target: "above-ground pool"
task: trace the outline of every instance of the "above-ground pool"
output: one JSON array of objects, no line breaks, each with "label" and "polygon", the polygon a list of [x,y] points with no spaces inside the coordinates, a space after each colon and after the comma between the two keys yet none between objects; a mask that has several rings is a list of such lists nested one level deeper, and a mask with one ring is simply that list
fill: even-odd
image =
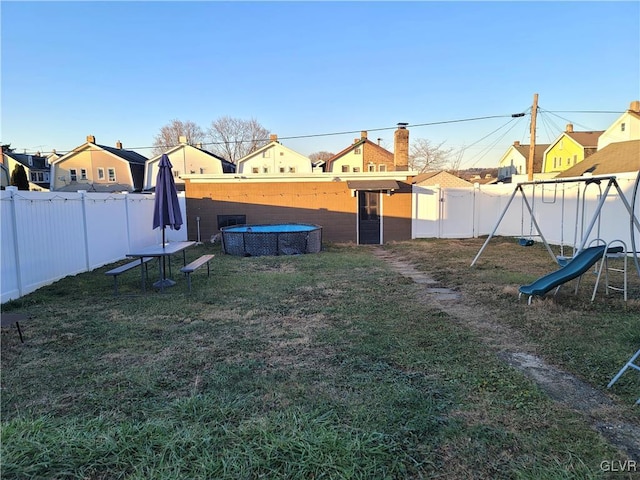
[{"label": "above-ground pool", "polygon": [[288,223],[286,224],[242,225],[229,226],[221,228],[222,236],[222,245],[224,253],[234,255],[244,256],[289,255],[321,252],[322,227],[317,225]]}]

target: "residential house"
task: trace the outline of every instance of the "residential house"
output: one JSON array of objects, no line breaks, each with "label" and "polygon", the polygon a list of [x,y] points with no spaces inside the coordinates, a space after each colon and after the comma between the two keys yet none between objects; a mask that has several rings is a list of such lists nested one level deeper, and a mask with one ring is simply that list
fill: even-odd
[{"label": "residential house", "polygon": [[51,191],[74,191],[81,190],[105,192],[141,191],[143,187],[145,166],[147,158],[134,151],[124,149],[120,141],[113,147],[97,144],[94,135],[89,135],[86,142],[52,162],[51,167]]},{"label": "residential house", "polygon": [[[530,144],[521,144],[516,140],[507,150],[499,160],[497,177],[498,181],[507,182],[515,175],[528,175],[528,163],[530,151]],[[542,169],[544,154],[545,151],[551,144],[537,144],[534,146],[533,169],[534,176],[541,173]]]},{"label": "residential house", "polygon": [[597,147],[599,151],[611,143],[618,142],[625,142],[631,140],[640,140],[640,101],[633,101],[630,105],[629,109],[625,112],[605,130],[603,134],[599,137]]},{"label": "residential house", "polygon": [[474,184],[466,180],[450,173],[444,170],[437,170],[421,173],[414,177],[411,183],[418,186],[429,186],[452,187],[470,187]]},{"label": "residential house", "polygon": [[7,186],[10,186],[10,175],[8,170],[4,163],[0,163],[0,189],[4,190]]},{"label": "residential house", "polygon": [[29,183],[29,189],[36,191],[49,191],[50,185],[50,166],[47,157],[43,156],[38,151],[35,155],[24,153],[17,153],[7,145],[2,145],[2,162],[10,176],[18,164],[24,167]]},{"label": "residential house", "polygon": [[267,174],[271,175],[276,174],[304,174],[313,173],[312,164],[310,159],[286,147],[279,142],[276,135],[271,135],[269,143],[255,151],[238,160],[236,164],[236,170],[238,174]]},{"label": "residential house", "polygon": [[394,153],[390,152],[384,148],[368,139],[367,131],[361,131],[361,139],[355,139],[352,144],[326,161],[324,168],[326,172],[339,173],[357,173],[364,172],[368,173],[379,172],[408,171],[409,131],[406,127],[407,123],[399,123],[394,135]]},{"label": "residential house", "polygon": [[568,124],[565,131],[547,148],[544,154],[543,173],[559,173],[566,170],[582,161],[597,151],[599,138],[605,131],[591,131],[575,132],[572,124]]},{"label": "residential house", "polygon": [[[179,144],[164,152],[169,158],[172,165],[172,173],[174,177],[177,190],[184,190],[184,181],[180,176],[184,174],[212,174],[235,173],[237,167],[232,163],[202,148],[202,144],[194,146],[188,144],[186,137],[181,136]],[[158,167],[162,154],[145,161],[144,190],[150,190],[154,189],[158,172]]]},{"label": "residential house", "polygon": [[570,168],[559,174],[556,178],[573,177],[578,177],[585,174],[592,175],[604,175],[635,172],[640,171],[640,139],[611,143],[606,146],[578,164]]}]

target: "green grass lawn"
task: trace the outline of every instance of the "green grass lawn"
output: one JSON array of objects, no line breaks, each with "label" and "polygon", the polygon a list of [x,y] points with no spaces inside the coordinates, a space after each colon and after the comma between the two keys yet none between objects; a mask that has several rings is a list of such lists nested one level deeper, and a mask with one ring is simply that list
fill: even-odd
[{"label": "green grass lawn", "polygon": [[[218,247],[208,244],[189,250],[189,257],[216,252],[209,280],[203,268],[193,276],[193,293],[188,295],[184,278],[163,294],[151,291],[141,295],[138,271],[122,275],[119,296],[112,296],[112,279],[103,274],[111,266],[65,279],[3,306],[3,311],[28,312],[33,318],[23,323],[24,345],[13,328],[2,330],[2,478],[33,479],[271,479],[398,479],[413,478],[574,479],[608,478],[599,465],[606,460],[628,460],[624,454],[605,442],[580,413],[556,403],[521,373],[507,365],[472,331],[429,302],[419,301],[420,286],[394,272],[368,248],[329,244],[322,253],[302,256],[241,258],[221,254]],[[550,259],[537,245],[524,251],[515,244],[492,242],[476,268],[468,267],[482,241],[408,241],[386,246],[495,314],[495,321],[508,325],[539,346],[540,354],[601,390],[640,344],[640,303],[611,296],[591,303],[586,292],[527,305],[517,301],[517,286],[549,271]],[[638,423],[640,407],[632,407],[640,389],[637,375],[628,372],[609,394],[626,420]]]}]

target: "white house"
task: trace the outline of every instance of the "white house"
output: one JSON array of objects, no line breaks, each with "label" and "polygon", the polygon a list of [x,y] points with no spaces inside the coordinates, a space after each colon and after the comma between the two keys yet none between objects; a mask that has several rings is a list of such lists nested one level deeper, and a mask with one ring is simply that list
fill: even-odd
[{"label": "white house", "polygon": [[[185,137],[180,137],[180,143],[165,152],[168,156],[172,165],[172,171],[177,189],[184,189],[184,180],[180,177],[185,174],[213,174],[234,173],[236,169],[235,165],[220,157],[202,148],[201,144],[194,146],[188,144]],[[150,159],[145,163],[144,186],[144,190],[154,189],[158,172],[158,167],[162,154]]]},{"label": "white house", "polygon": [[313,172],[312,163],[310,159],[280,144],[277,139],[277,135],[270,135],[271,142],[237,161],[237,173],[242,174],[307,174]]},{"label": "white house", "polygon": [[625,112],[605,130],[603,134],[598,139],[597,150],[599,151],[611,143],[623,142],[633,140],[640,140],[640,101],[633,101],[630,105],[629,109]]},{"label": "white house", "polygon": [[[516,140],[507,150],[500,159],[498,167],[498,180],[500,181],[511,177],[515,175],[528,175],[527,168],[530,148],[530,144],[521,144]],[[545,150],[549,147],[548,143],[534,146],[533,171],[534,174],[540,174],[543,162],[543,157]]]}]

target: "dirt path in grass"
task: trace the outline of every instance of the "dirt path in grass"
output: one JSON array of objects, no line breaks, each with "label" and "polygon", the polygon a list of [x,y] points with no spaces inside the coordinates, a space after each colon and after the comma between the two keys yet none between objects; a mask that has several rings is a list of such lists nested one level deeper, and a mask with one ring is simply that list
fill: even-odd
[{"label": "dirt path in grass", "polygon": [[416,269],[409,261],[380,248],[374,248],[371,252],[385,261],[397,272],[422,286],[420,300],[434,305],[477,333],[487,345],[494,349],[498,357],[513,367],[521,371],[540,386],[552,399],[582,414],[593,428],[617,448],[629,455],[629,459],[640,461],[640,425],[622,420],[621,409],[605,394],[567,372],[547,363],[541,358],[535,355],[535,346],[529,343],[518,331],[491,321],[491,312],[481,305],[474,304],[464,299],[462,294],[442,286],[427,274]]}]

